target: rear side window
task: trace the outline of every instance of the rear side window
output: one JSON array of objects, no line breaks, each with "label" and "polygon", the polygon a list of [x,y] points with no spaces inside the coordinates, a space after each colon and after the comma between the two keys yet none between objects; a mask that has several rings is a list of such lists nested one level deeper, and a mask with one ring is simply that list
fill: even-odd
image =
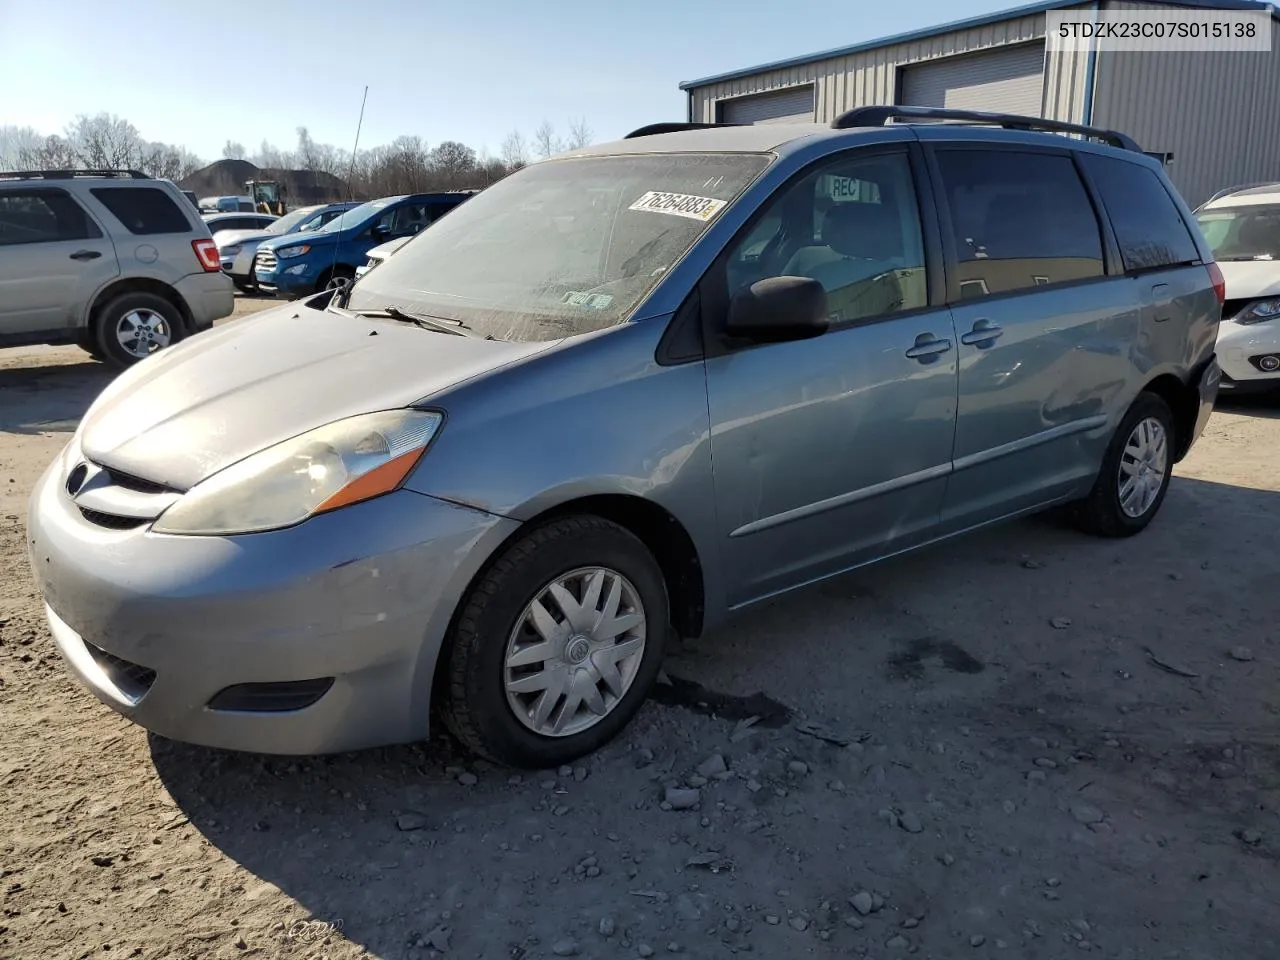
[{"label": "rear side window", "polygon": [[1153,171],[1134,163],[1092,154],[1082,154],[1083,163],[1101,195],[1117,239],[1126,271],[1134,271],[1197,262],[1200,256],[1193,239],[1175,204],[1159,178]]},{"label": "rear side window", "polygon": [[949,208],[959,272],[959,295],[963,300],[1103,276],[1105,271],[1101,231],[1088,194],[1071,158],[1065,155],[982,149],[978,150],[940,150],[937,155],[946,202]]},{"label": "rear side window", "polygon": [[0,194],[0,245],[17,245],[101,238],[101,232],[75,200],[64,191],[55,189],[37,189],[28,191],[7,191]]},{"label": "rear side window", "polygon": [[147,235],[190,232],[192,228],[182,211],[163,190],[152,187],[106,187],[92,189],[92,194],[134,235]]}]

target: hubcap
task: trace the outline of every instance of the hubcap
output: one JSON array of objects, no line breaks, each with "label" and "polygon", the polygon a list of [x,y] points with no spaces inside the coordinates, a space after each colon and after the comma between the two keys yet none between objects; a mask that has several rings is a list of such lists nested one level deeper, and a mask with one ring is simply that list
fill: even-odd
[{"label": "hubcap", "polygon": [[1146,514],[1155,501],[1163,485],[1168,466],[1167,433],[1162,423],[1154,417],[1148,417],[1136,424],[1126,443],[1120,462],[1119,473],[1119,497],[1121,509],[1128,517],[1136,519]]},{"label": "hubcap", "polygon": [[116,334],[120,346],[130,355],[141,358],[170,344],[171,340],[171,332],[165,318],[154,311],[146,309],[138,309],[126,313],[118,322]]},{"label": "hubcap", "polygon": [[592,727],[613,710],[631,687],[643,660],[646,632],[646,615],[637,589],[624,575],[604,567],[586,567],[566,573],[541,588],[522,613],[508,641],[504,663],[504,683],[509,706],[523,725],[541,735],[558,737],[575,735]]}]

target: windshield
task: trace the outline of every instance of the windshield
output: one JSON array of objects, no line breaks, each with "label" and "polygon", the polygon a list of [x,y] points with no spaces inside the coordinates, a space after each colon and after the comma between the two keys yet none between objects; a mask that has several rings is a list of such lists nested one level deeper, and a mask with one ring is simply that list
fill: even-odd
[{"label": "windshield", "polygon": [[390,304],[412,313],[463,322],[480,335],[506,340],[534,341],[559,339],[622,323],[725,208],[771,161],[762,154],[650,154],[557,160],[528,166],[461,204],[352,287],[348,306],[354,310],[374,310]]},{"label": "windshield", "polygon": [[1258,204],[1245,206],[1216,208],[1199,212],[1196,219],[1217,260],[1223,261],[1242,260],[1280,260],[1280,204]]},{"label": "windshield", "polygon": [[367,202],[351,208],[322,227],[316,232],[338,232],[357,225],[369,217],[375,212],[401,199],[400,197],[388,197]]},{"label": "windshield", "polygon": [[299,223],[306,218],[311,217],[318,208],[313,206],[294,210],[270,223],[265,229],[274,234],[287,234]]}]

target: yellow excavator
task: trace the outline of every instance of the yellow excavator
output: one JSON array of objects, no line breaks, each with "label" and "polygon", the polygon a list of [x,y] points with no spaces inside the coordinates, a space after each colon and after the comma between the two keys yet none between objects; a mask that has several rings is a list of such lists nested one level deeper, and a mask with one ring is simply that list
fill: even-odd
[{"label": "yellow excavator", "polygon": [[246,193],[252,198],[257,211],[266,214],[282,216],[288,211],[283,198],[283,193],[277,181],[255,180],[245,181]]}]

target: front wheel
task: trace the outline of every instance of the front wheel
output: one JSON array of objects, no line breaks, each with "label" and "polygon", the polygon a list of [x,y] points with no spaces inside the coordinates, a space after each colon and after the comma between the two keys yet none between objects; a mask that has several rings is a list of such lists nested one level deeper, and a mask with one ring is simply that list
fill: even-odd
[{"label": "front wheel", "polygon": [[1144,392],[1136,400],[1120,424],[1107,450],[1101,470],[1089,495],[1073,506],[1073,519],[1083,531],[1099,536],[1112,537],[1132,536],[1146,528],[1162,505],[1171,477],[1176,430],[1172,413],[1167,403],[1156,394]]},{"label": "front wheel", "polygon": [[443,716],[448,727],[468,748],[492,760],[515,766],[539,768],[561,765],[596,750],[622,730],[642,704],[658,672],[669,625],[668,599],[662,572],[644,544],[626,529],[599,517],[584,515],[558,519],[535,529],[509,546],[465,598],[446,653]]}]

